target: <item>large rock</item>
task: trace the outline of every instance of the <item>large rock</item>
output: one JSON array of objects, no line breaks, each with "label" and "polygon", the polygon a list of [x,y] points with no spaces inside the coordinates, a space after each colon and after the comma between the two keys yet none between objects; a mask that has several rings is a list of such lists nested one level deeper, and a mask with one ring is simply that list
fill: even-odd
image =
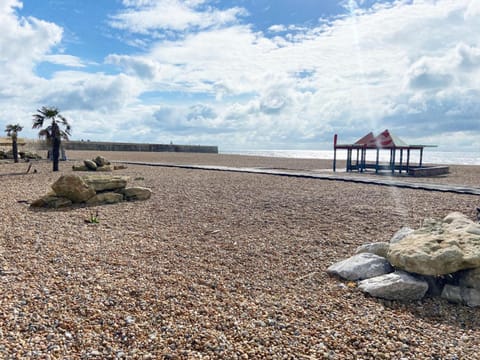
[{"label": "large rock", "polygon": [[93,161],[99,166],[97,167],[101,167],[106,165],[110,165],[110,161],[109,161],[105,158],[102,156],[97,156]]},{"label": "large rock", "polygon": [[436,297],[440,296],[444,288],[445,284],[454,282],[457,280],[451,276],[443,276],[421,275],[417,275],[418,279],[425,281],[428,285],[428,290],[426,295],[432,297]]},{"label": "large rock", "polygon": [[99,193],[88,200],[87,203],[89,205],[108,204],[112,204],[122,202],[124,199],[123,195],[119,193],[111,192],[102,192],[104,193]]},{"label": "large rock", "polygon": [[128,188],[125,188],[122,192],[125,198],[125,200],[129,201],[140,200],[146,200],[150,198],[152,193],[150,189],[142,187],[132,187]]},{"label": "large rock", "polygon": [[480,290],[476,289],[457,286],[447,284],[444,287],[442,292],[441,297],[451,302],[456,303],[465,304],[468,306],[475,307],[480,306]]},{"label": "large rock", "polygon": [[109,164],[107,165],[98,166],[96,170],[98,172],[110,172],[114,170],[114,166]]},{"label": "large rock", "polygon": [[62,176],[52,185],[53,191],[38,199],[31,203],[31,207],[57,208],[71,205],[73,203],[86,203],[89,205],[112,204],[126,200],[130,201],[135,200],[145,200],[150,198],[152,192],[149,188],[137,187],[126,188],[128,177],[124,176],[101,175],[96,174],[94,175],[86,175],[82,177],[75,175],[66,175]]},{"label": "large rock", "polygon": [[399,242],[391,244],[387,257],[393,266],[406,271],[426,275],[444,275],[462,270],[480,267],[480,224],[476,224],[461,213],[451,213],[441,221],[431,220],[425,221],[422,227],[408,235]]},{"label": "large rock", "polygon": [[410,274],[402,271],[396,271],[396,272],[360,281],[358,285],[359,289],[373,296],[390,300],[395,300],[408,301],[417,300],[423,298],[428,290],[428,286],[427,282],[416,278]]},{"label": "large rock", "polygon": [[459,280],[459,285],[464,287],[475,288],[480,290],[480,268],[475,268],[477,269],[465,270],[458,274]]},{"label": "large rock", "polygon": [[66,198],[70,200],[74,203],[80,203],[85,202],[96,194],[95,190],[86,183],[80,176],[76,175],[63,175],[51,186],[57,196]]},{"label": "large rock", "polygon": [[89,159],[85,160],[84,161],[84,165],[88,168],[86,169],[91,170],[93,171],[97,170],[97,164],[92,160],[87,160]]},{"label": "large rock", "polygon": [[366,244],[360,246],[356,249],[355,254],[364,253],[371,253],[386,258],[389,248],[389,243],[385,242],[378,242],[374,243],[370,243]]},{"label": "large rock", "polygon": [[330,266],[326,271],[330,274],[336,275],[348,280],[357,280],[366,279],[386,274],[392,272],[393,269],[386,259],[377,255],[369,253],[360,253],[342,261],[336,263]]},{"label": "large rock", "polygon": [[67,207],[71,205],[72,205],[72,201],[66,198],[62,197],[55,196],[55,195],[48,194],[34,201],[30,204],[31,207],[38,208],[58,208]]},{"label": "large rock", "polygon": [[127,183],[128,177],[123,176],[101,175],[87,175],[83,176],[84,182],[96,192],[118,190],[125,189]]},{"label": "large rock", "polygon": [[42,158],[39,154],[28,151],[21,151],[18,153],[21,158],[27,160],[38,160]]},{"label": "large rock", "polygon": [[392,244],[397,243],[403,239],[407,236],[414,232],[414,230],[409,227],[403,227],[397,231],[392,237],[390,240],[390,244]]},{"label": "large rock", "polygon": [[72,165],[72,170],[75,171],[89,171],[90,169],[83,164],[84,165]]}]

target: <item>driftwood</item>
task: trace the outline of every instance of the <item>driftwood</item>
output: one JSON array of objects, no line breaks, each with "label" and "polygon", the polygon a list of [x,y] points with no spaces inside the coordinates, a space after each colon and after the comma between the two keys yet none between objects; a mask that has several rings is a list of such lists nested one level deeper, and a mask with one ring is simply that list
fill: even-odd
[{"label": "driftwood", "polygon": [[[0,174],[0,176],[11,176],[20,175],[24,175],[29,173],[32,167],[32,163],[29,163],[29,165],[26,171],[24,172],[16,172]],[[37,170],[35,169],[33,169],[32,173],[37,173]]]}]

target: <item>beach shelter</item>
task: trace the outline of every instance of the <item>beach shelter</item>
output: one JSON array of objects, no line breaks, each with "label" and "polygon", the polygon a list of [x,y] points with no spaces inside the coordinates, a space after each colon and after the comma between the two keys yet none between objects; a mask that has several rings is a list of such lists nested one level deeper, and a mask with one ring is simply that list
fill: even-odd
[{"label": "beach shelter", "polygon": [[[352,144],[337,144],[337,135],[334,136],[334,159],[333,170],[336,171],[336,149],[347,149],[346,171],[358,170],[362,172],[369,168],[374,168],[377,173],[380,170],[389,170],[393,173],[397,169],[400,173],[404,170],[408,172],[410,165],[410,150],[420,150],[420,158],[418,166],[422,167],[423,148],[428,145],[409,145],[404,141],[387,129],[375,136],[370,132],[365,135]],[[388,165],[379,164],[379,155],[381,150],[388,150],[390,153]],[[367,163],[366,156],[368,150],[376,150],[376,160],[374,164]],[[404,151],[407,151],[407,157],[406,164],[403,163]],[[356,150],[357,155],[355,163],[353,160],[353,151]],[[397,152],[399,152],[399,160],[397,164]]]}]

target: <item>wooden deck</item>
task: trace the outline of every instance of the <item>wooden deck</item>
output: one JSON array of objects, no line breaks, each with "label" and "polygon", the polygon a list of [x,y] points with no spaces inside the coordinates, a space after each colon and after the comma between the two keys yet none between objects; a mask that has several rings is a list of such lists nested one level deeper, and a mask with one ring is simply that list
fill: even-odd
[{"label": "wooden deck", "polygon": [[441,175],[448,174],[449,170],[449,166],[426,166],[424,167],[411,167],[408,172],[409,175],[416,177],[421,177],[436,176]]},{"label": "wooden deck", "polygon": [[221,166],[197,165],[191,165],[164,163],[141,162],[127,161],[113,161],[120,163],[138,165],[168,167],[214,171],[219,171],[238,172],[260,174],[279,176],[303,178],[338,181],[396,187],[422,190],[446,192],[461,194],[476,195],[480,195],[480,187],[473,187],[453,185],[401,181],[381,178],[364,177],[354,177],[338,174],[320,174],[307,171],[288,171],[276,169],[254,168],[241,168]]}]

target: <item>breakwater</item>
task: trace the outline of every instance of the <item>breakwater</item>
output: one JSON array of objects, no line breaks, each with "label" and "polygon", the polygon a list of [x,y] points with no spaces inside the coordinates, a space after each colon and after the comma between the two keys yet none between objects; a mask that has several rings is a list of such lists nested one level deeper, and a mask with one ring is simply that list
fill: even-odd
[{"label": "breakwater", "polygon": [[[61,143],[65,150],[77,150],[100,151],[115,151],[160,152],[180,152],[203,153],[218,153],[218,146],[188,145],[162,144],[136,143],[107,142],[87,141],[65,141]],[[44,145],[46,150],[48,148]]]}]

